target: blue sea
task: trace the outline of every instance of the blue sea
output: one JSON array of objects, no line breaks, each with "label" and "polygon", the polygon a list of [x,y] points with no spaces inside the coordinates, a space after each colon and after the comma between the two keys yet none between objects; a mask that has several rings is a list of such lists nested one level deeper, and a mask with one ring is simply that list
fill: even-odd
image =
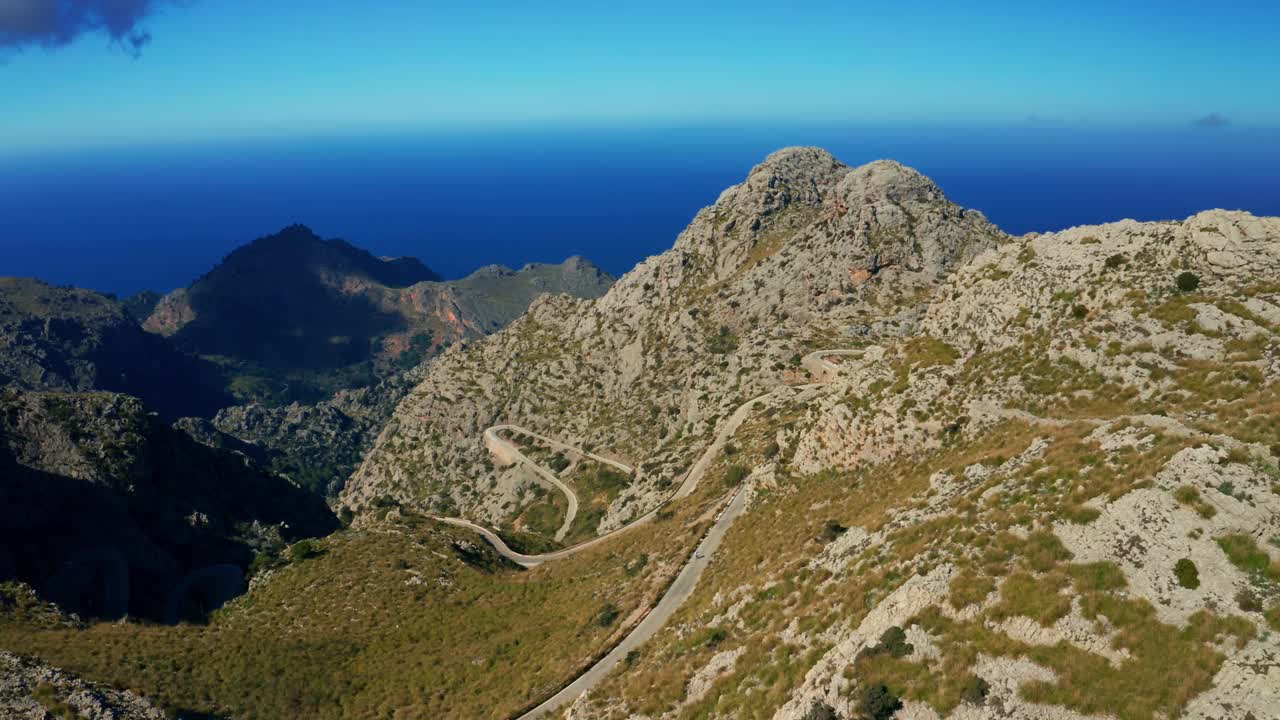
[{"label": "blue sea", "polygon": [[1151,131],[1019,126],[992,130],[843,127],[548,130],[495,133],[459,133],[229,142],[0,156],[0,275],[25,275],[124,295],[143,289],[166,291],[189,284],[237,246],[299,221],[325,237],[340,237],[380,255],[414,255],[447,277],[459,277],[486,263],[521,264],[581,254],[619,275],[645,257],[666,250],[689,220],[771,151],[787,145],[821,145],[850,165],[891,157],[931,175],[952,200],[985,214],[1008,232],[1018,234],[1121,219],[1178,219],[1214,206],[1280,216],[1280,131],[1228,127]]}]

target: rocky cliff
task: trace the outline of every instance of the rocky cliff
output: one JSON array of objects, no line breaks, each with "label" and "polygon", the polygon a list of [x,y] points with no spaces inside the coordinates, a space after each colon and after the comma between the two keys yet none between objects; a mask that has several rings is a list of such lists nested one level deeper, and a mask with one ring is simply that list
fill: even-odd
[{"label": "rocky cliff", "polygon": [[70,612],[114,618],[127,614],[173,620],[194,606],[213,607],[243,588],[244,572],[256,552],[296,538],[323,535],[337,528],[337,521],[323,502],[236,453],[212,449],[163,424],[136,398],[108,393],[7,392],[0,395],[0,577],[22,579]]},{"label": "rocky cliff", "polygon": [[[122,624],[42,629],[10,609],[0,633],[8,647],[187,706],[248,716],[393,714],[439,718],[519,717],[578,677],[588,689],[552,715],[573,720],[860,719],[1247,720],[1280,716],[1280,220],[1218,209],[1167,222],[1119,222],[1012,238],[950,201],[926,177],[890,161],[850,169],[818,149],[792,148],[773,155],[698,215],[669,252],[644,261],[598,300],[545,296],[503,331],[457,345],[423,366],[341,498],[357,519],[313,557],[278,569],[208,627],[148,628]],[[565,510],[538,483],[611,498],[587,536],[615,528],[660,505],[644,524],[524,569],[497,561],[471,527],[424,518],[422,510],[494,524],[535,553],[550,547]],[[671,492],[696,456],[700,484],[684,497]],[[635,474],[580,471],[617,460]],[[72,455],[55,472],[91,472]],[[603,672],[582,672],[602,656],[618,660]],[[639,627],[652,635],[608,650]],[[207,442],[230,444],[209,426]]]},{"label": "rocky cliff", "polygon": [[538,294],[564,292],[592,297],[603,292],[613,280],[588,262],[574,258],[561,265],[531,265],[517,272],[497,267],[484,269],[461,281],[447,282],[414,258],[381,259],[340,240],[324,240],[300,224],[240,247],[194,284],[161,298],[143,324],[148,331],[170,338],[178,347],[219,361],[230,390],[242,400],[280,405],[293,401],[318,402],[340,389],[365,386],[414,366],[455,341],[492,332],[518,316]]},{"label": "rocky cliff", "polygon": [[31,390],[105,390],[136,395],[169,418],[184,415],[211,415],[231,399],[219,390],[212,368],[173,349],[162,339],[142,331],[119,302],[89,290],[51,286],[37,280],[24,278],[0,278],[0,385]]},{"label": "rocky cliff", "polygon": [[86,682],[68,673],[33,660],[19,657],[7,652],[0,651],[0,716],[12,720],[44,720],[51,717],[101,718],[113,720],[163,720],[168,716],[164,711],[132,693]]},{"label": "rocky cliff", "polygon": [[[919,307],[910,335],[850,338],[839,345],[848,352],[811,363],[824,387],[815,400],[737,434],[753,505],[729,537],[724,562],[640,659],[574,705],[571,718],[738,716],[748,712],[778,720],[869,717],[968,718],[1262,718],[1280,713],[1280,483],[1280,437],[1271,421],[1280,385],[1280,219],[1211,210],[1175,222],[1121,222],[1013,239],[986,249],[955,269]],[[716,643],[701,643],[707,628],[717,628]]]},{"label": "rocky cliff", "polygon": [[599,527],[604,531],[650,508],[664,496],[714,428],[734,406],[798,373],[800,353],[838,338],[906,328],[922,307],[918,300],[951,269],[1007,238],[979,213],[952,204],[931,181],[908,167],[885,161],[850,169],[819,148],[793,148],[773,154],[692,221],[671,250],[643,262],[597,301],[548,296],[535,303],[524,317],[488,339],[451,349],[431,364],[424,379],[400,406],[344,494],[344,502],[356,509],[381,496],[425,508],[457,508],[494,522],[507,521],[522,511],[517,497],[529,479],[493,466],[479,440],[482,430],[498,422],[513,422],[578,444],[598,447],[641,468]]}]

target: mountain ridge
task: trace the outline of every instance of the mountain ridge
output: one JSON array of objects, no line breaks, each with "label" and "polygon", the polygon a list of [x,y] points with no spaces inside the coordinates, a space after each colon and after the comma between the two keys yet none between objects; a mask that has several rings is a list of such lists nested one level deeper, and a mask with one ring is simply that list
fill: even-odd
[{"label": "mountain ridge", "polygon": [[[747,180],[722,192],[715,204],[701,210],[669,251],[642,261],[596,302],[547,297],[535,302],[521,319],[482,343],[444,353],[430,367],[423,384],[405,401],[378,444],[395,439],[399,447],[439,417],[448,430],[425,430],[458,443],[442,450],[429,443],[409,443],[405,453],[415,460],[387,458],[377,445],[351,480],[343,500],[354,506],[413,482],[402,470],[418,460],[415,449],[425,449],[438,473],[443,464],[449,495],[435,495],[447,508],[469,502],[457,491],[468,486],[468,475],[486,477],[502,489],[499,500],[486,502],[485,517],[496,519],[512,511],[515,496],[529,481],[511,473],[494,473],[475,439],[486,422],[500,418],[537,429],[547,420],[536,418],[539,399],[560,397],[570,387],[594,387],[600,398],[578,413],[574,428],[560,428],[557,434],[590,443],[611,443],[614,450],[637,466],[651,465],[638,484],[613,502],[602,532],[652,507],[693,448],[674,448],[648,460],[641,455],[660,443],[659,432],[706,433],[708,424],[797,364],[781,347],[793,342],[776,336],[780,332],[831,333],[860,304],[854,298],[873,293],[887,303],[937,281],[946,268],[1005,238],[980,213],[964,210],[946,200],[933,184],[920,174],[891,161],[850,169],[819,148],[791,148],[774,153],[748,173]],[[497,369],[528,360],[516,386],[466,360],[478,353]],[[625,406],[631,421],[605,434],[599,430]],[[450,387],[478,384],[483,392],[459,401]],[[768,315],[775,324],[768,333],[749,320]],[[646,358],[648,347],[667,347],[663,359]],[[827,328],[817,330],[816,313],[824,311]],[[391,494],[401,501],[420,502],[402,491]],[[708,373],[706,365],[738,364]],[[663,379],[641,382],[643,377],[660,372]],[[844,272],[832,273],[823,269],[842,264]],[[751,337],[748,352],[734,352]],[[722,379],[734,378],[731,392]],[[500,405],[482,398],[503,397]],[[667,412],[652,412],[656,401]]]},{"label": "mountain ridge", "polygon": [[533,264],[513,273],[477,272],[461,280],[447,281],[415,258],[381,259],[342,240],[325,240],[303,225],[294,225],[238,248],[186,288],[177,289],[160,299],[142,325],[146,330],[166,337],[189,352],[215,359],[224,366],[230,389],[244,402],[319,401],[340,389],[368,385],[419,362],[449,344],[490,332],[510,322],[540,292],[599,294],[613,279],[583,259],[555,265]]},{"label": "mountain ridge", "polygon": [[832,720],[863,717],[1258,720],[1280,708],[1280,221],[1217,209],[1175,221],[1110,223],[1013,237],[947,198],[931,180],[893,161],[849,168],[818,148],[789,148],[773,154],[696,216],[667,252],[646,259],[597,300],[545,294],[503,330],[457,343],[402,377],[404,393],[336,504],[353,525],[310,547],[311,558],[279,565],[202,629],[96,625],[72,630],[0,624],[0,644],[181,706],[235,716],[411,714],[443,718],[534,717],[549,697],[570,720],[737,718]]}]

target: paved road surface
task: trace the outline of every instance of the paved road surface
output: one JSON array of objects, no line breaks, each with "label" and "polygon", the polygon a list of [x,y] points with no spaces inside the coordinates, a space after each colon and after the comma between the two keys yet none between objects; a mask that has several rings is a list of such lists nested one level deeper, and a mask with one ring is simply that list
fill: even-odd
[{"label": "paved road surface", "polygon": [[[745,508],[745,496],[739,487],[710,530],[660,600],[631,632],[603,658],[551,698],[522,716],[517,720],[534,720],[570,702],[602,680],[627,654],[651,638],[690,595],[728,529]],[[604,542],[616,535],[652,520],[671,501],[691,495],[708,468],[759,402],[778,392],[809,392],[831,381],[839,372],[839,367],[822,359],[824,355],[860,355],[863,351],[831,350],[812,353],[804,358],[804,364],[819,382],[797,386],[783,386],[746,401],[736,409],[722,425],[713,441],[688,471],[674,494],[654,509],[621,528],[569,548],[538,555],[527,555],[515,552],[493,531],[461,518],[433,517],[439,521],[473,530],[486,539],[500,555],[524,567],[535,567],[547,561],[561,559]],[[528,458],[516,446],[497,435],[499,430],[509,430],[522,432],[560,449],[579,453],[627,472],[634,472],[631,467],[512,425],[499,425],[485,430],[485,444],[501,459],[526,463],[561,488],[571,500],[571,507],[576,511],[577,497],[555,477]]]},{"label": "paved road surface", "polygon": [[801,365],[811,373],[815,379],[825,383],[833,380],[840,373],[840,366],[823,359],[827,357],[838,357],[842,356],[859,357],[866,353],[862,348],[852,350],[819,350],[808,354],[801,360]]},{"label": "paved road surface", "polygon": [[[529,458],[513,443],[501,437],[498,433],[504,430],[524,433],[543,440],[550,440],[542,436],[531,433],[515,425],[500,425],[485,429],[483,437],[486,446],[499,460],[512,464],[523,464],[562,492],[567,499],[568,505],[563,523],[554,536],[557,542],[562,541],[570,529],[577,513],[579,503],[575,492],[554,473]],[[570,446],[550,441],[564,449]]]},{"label": "paved road surface", "polygon": [[647,641],[661,628],[693,591],[699,578],[710,562],[728,529],[745,508],[745,494],[738,490],[670,587],[650,612],[613,650],[562,690],[540,705],[521,716],[517,720],[531,720],[541,718],[572,701],[584,692],[599,683],[627,654]]}]

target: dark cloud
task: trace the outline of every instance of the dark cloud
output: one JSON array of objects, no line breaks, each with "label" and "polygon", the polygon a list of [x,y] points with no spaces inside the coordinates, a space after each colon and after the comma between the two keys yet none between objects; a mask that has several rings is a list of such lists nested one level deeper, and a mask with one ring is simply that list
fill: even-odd
[{"label": "dark cloud", "polygon": [[127,52],[136,56],[151,39],[150,33],[139,27],[139,23],[159,5],[170,0],[0,0],[0,49],[20,49],[30,46],[57,48],[68,44],[81,35],[94,32],[103,32]]},{"label": "dark cloud", "polygon": [[1194,121],[1194,126],[1205,128],[1218,128],[1230,125],[1230,119],[1220,113],[1213,112]]}]

